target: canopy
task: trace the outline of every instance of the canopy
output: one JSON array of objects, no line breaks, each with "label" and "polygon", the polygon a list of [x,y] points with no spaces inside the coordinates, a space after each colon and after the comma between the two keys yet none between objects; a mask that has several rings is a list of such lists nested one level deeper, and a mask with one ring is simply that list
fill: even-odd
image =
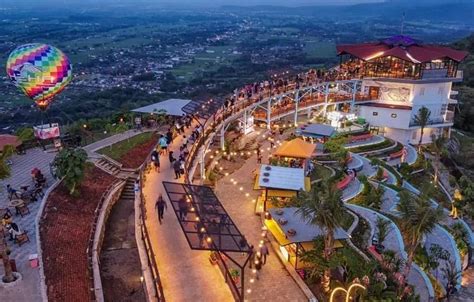
[{"label": "canopy", "polygon": [[132,112],[147,113],[158,113],[161,111],[168,115],[175,116],[181,116],[186,113],[181,109],[191,102],[191,100],[183,99],[169,99],[164,101],[163,101],[146,106],[142,107],[132,110]]},{"label": "canopy", "polygon": [[286,141],[278,148],[274,154],[276,156],[285,157],[298,158],[302,158],[306,159],[311,158],[316,149],[316,145],[306,142],[302,138],[297,138],[290,141]]},{"label": "canopy", "polygon": [[5,134],[4,135],[0,135],[0,151],[3,151],[4,147],[8,145],[11,145],[16,148],[17,147],[23,143],[21,141],[17,136]]},{"label": "canopy", "polygon": [[[272,223],[266,223],[270,230],[277,240],[280,245],[286,245],[292,243],[310,242],[316,237],[320,235],[324,235],[326,232],[319,227],[304,220],[299,212],[297,207],[290,207],[286,208],[272,208],[268,210],[272,217]],[[334,239],[338,240],[347,239],[349,238],[348,233],[341,228],[336,228],[334,235]],[[292,237],[287,233],[291,228],[295,233]]]},{"label": "canopy", "polygon": [[296,130],[296,134],[299,135],[316,138],[321,138],[332,137],[336,132],[334,128],[332,126],[324,124],[308,124],[310,125],[306,125],[302,126]]},{"label": "canopy", "polygon": [[286,190],[299,191],[305,189],[305,180],[304,169],[283,167],[276,166],[262,165],[260,171],[258,179],[259,183],[259,187],[264,188],[279,189]]}]

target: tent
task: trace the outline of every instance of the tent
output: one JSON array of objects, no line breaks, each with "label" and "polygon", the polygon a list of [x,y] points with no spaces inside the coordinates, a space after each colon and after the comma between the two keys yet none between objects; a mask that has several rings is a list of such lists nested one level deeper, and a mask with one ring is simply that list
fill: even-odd
[{"label": "tent", "polygon": [[312,157],[317,145],[306,142],[300,138],[296,138],[296,139],[289,141],[284,142],[276,151],[273,156],[284,157],[295,158],[308,159]]},{"label": "tent", "polygon": [[132,112],[145,113],[158,113],[161,111],[168,115],[177,116],[181,116],[186,113],[182,109],[191,102],[191,100],[183,99],[169,99],[164,101],[163,101],[146,106],[142,107],[132,110]]}]

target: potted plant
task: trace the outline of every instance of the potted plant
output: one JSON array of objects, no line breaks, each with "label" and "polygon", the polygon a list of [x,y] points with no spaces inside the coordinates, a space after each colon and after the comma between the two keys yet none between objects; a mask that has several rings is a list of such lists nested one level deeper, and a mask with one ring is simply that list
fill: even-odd
[{"label": "potted plant", "polygon": [[237,269],[230,269],[229,272],[230,275],[235,284],[239,283],[240,273]]}]

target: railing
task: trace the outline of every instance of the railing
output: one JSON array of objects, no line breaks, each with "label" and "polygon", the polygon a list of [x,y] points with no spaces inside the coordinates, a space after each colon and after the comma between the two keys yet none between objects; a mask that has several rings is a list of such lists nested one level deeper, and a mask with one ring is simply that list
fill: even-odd
[{"label": "railing", "polygon": [[[165,300],[164,293],[160,276],[152,244],[146,224],[146,212],[145,198],[143,194],[143,190],[140,190],[140,212],[141,224],[140,228],[141,238],[144,244],[145,249],[146,253],[148,266],[150,269],[153,281],[153,287],[155,291],[157,301],[164,302]],[[146,171],[150,164],[151,152],[147,158],[140,168],[139,173],[139,177],[141,186],[143,187],[144,181],[144,175]]]},{"label": "railing", "polygon": [[[99,202],[96,207],[94,214],[92,226],[89,236],[88,247],[86,251],[88,260],[88,272],[90,283],[90,288],[95,290],[91,290],[91,301],[103,301],[103,296],[97,296],[96,289],[96,283],[101,281],[96,279],[101,277],[95,276],[94,271],[94,240],[97,229],[97,226],[102,207],[105,201],[109,198],[111,198],[110,193],[117,187],[122,184],[123,180],[116,180],[110,185],[102,195]],[[97,289],[101,293],[101,288]]]}]

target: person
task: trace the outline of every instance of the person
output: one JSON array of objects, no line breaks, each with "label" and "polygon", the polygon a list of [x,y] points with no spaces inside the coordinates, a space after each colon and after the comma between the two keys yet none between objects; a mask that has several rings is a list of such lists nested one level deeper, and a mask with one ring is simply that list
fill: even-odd
[{"label": "person", "polygon": [[179,179],[181,176],[180,170],[181,166],[181,164],[180,160],[175,160],[173,164],[173,168],[175,173],[175,179]]},{"label": "person", "polygon": [[164,212],[166,208],[167,210],[167,205],[161,194],[160,194],[155,204],[155,208],[157,209],[158,213],[158,215],[159,223],[162,224],[163,216],[164,218]]},{"label": "person", "polygon": [[167,143],[168,145],[172,143],[173,137],[171,130],[172,129],[169,129],[166,134]]},{"label": "person", "polygon": [[2,218],[2,225],[5,226],[6,226],[12,223],[12,215],[11,211],[7,208],[5,213],[4,214]]},{"label": "person", "polygon": [[151,155],[151,158],[156,172],[160,173],[160,164],[159,153],[155,150],[154,150]]},{"label": "person", "polygon": [[260,253],[263,260],[263,265],[266,264],[266,260],[268,255],[269,255],[269,251],[267,245],[266,247],[265,243],[262,243],[260,247]]},{"label": "person", "polygon": [[250,245],[249,248],[250,248],[250,252],[249,267],[252,268],[255,263],[254,264],[255,260],[255,256],[256,252],[253,245]]},{"label": "person", "polygon": [[23,234],[23,232],[20,228],[16,223],[12,223],[8,225],[6,227],[10,235],[10,240],[14,240],[16,237],[17,236]]},{"label": "person", "polygon": [[167,154],[168,151],[167,150],[168,145],[166,137],[165,137],[162,135],[160,135],[159,143],[160,147],[160,152],[164,152],[162,153]]},{"label": "person", "polygon": [[17,190],[12,188],[10,184],[8,184],[7,187],[7,192],[10,200],[15,196],[16,198],[20,198],[17,192]]},{"label": "person", "polygon": [[134,190],[135,194],[138,194],[140,190],[140,184],[138,179],[137,178],[134,184]]},{"label": "person", "polygon": [[180,166],[180,174],[183,175],[184,175],[185,169],[185,163],[184,159],[179,158]]},{"label": "person", "polygon": [[183,198],[179,200],[178,204],[179,212],[179,216],[180,220],[184,221],[186,218],[188,210],[188,206],[186,200]]},{"label": "person", "polygon": [[196,225],[195,227],[197,231],[199,240],[199,246],[201,249],[204,245],[204,239],[205,231],[203,223],[200,220]]},{"label": "person", "polygon": [[173,156],[173,151],[169,151],[169,160],[171,165],[175,160],[175,158]]},{"label": "person", "polygon": [[262,265],[261,254],[258,252],[256,256],[255,263],[256,275],[256,279],[259,280],[260,270],[262,269]]}]

